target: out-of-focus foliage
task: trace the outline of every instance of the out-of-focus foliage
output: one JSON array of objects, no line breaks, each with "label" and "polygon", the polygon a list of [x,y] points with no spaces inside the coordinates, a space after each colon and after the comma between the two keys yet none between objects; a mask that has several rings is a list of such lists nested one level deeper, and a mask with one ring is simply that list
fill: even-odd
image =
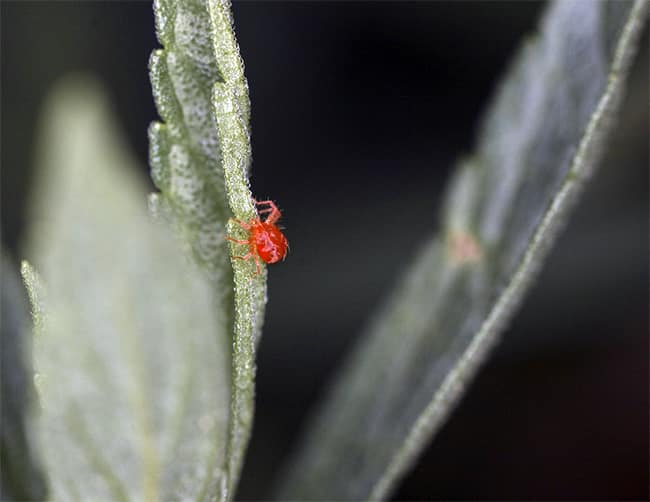
[{"label": "out-of-focus foliage", "polygon": [[584,0],[552,3],[542,22],[539,34],[522,48],[486,116],[475,155],[460,165],[452,183],[443,212],[443,236],[433,237],[346,363],[335,386],[315,418],[280,492],[282,499],[384,499],[453,408],[525,293],[574,200],[595,165],[618,107],[625,78],[647,7],[646,2],[595,2]]},{"label": "out-of-focus foliage", "polygon": [[2,248],[0,257],[1,269],[0,285],[1,290],[0,339],[0,412],[0,500],[26,500],[43,499],[45,494],[45,486],[41,471],[33,451],[33,440],[30,436],[34,393],[31,363],[31,337],[25,295],[11,261]]},{"label": "out-of-focus foliage", "polygon": [[228,322],[215,307],[213,288],[196,266],[190,263],[165,225],[152,221],[147,211],[145,185],[134,173],[133,163],[114,127],[106,100],[96,82],[72,77],[54,90],[46,108],[27,254],[42,278],[25,262],[22,273],[29,289],[35,315],[34,365],[41,409],[36,432],[47,472],[51,497],[58,500],[152,500],[217,498],[225,489],[226,479],[222,469],[227,441],[229,390]]}]

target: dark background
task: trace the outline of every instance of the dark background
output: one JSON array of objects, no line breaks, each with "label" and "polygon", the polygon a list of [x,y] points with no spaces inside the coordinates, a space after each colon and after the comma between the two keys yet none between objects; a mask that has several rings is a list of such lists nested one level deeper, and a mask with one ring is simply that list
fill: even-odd
[{"label": "dark background", "polygon": [[[239,494],[242,499],[269,498],[270,483],[296,439],[306,413],[361,328],[421,244],[436,228],[441,194],[454,161],[471,150],[478,118],[517,45],[533,30],[544,5],[536,2],[423,2],[413,3],[237,2],[233,11],[251,93],[254,159],[252,186],[257,197],[274,197],[282,206],[292,253],[284,265],[270,268],[267,318],[258,361],[257,418]],[[648,128],[648,33],[631,78],[623,113],[607,155],[518,316],[458,408],[394,496],[401,499],[648,499]],[[146,64],[156,42],[150,2],[1,2],[2,230],[4,243],[18,260],[32,167],[37,113],[51,84],[71,70],[85,70],[100,76],[109,89],[117,115],[146,172],[147,126],[155,117]]]}]

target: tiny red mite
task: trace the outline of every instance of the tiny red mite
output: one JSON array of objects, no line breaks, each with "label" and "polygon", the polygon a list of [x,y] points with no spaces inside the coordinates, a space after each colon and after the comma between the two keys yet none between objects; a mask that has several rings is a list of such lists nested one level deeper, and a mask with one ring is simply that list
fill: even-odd
[{"label": "tiny red mite", "polygon": [[248,223],[233,219],[234,222],[249,232],[249,238],[245,240],[235,239],[227,236],[226,239],[235,243],[248,245],[249,251],[245,256],[233,256],[233,258],[245,260],[254,259],[256,266],[256,275],[260,274],[260,269],[259,258],[269,265],[285,259],[289,247],[287,239],[276,224],[282,215],[281,212],[272,200],[267,200],[263,201],[254,201],[257,206],[265,205],[269,207],[257,211],[261,215],[268,213],[268,215],[263,222],[259,217],[251,219]]}]

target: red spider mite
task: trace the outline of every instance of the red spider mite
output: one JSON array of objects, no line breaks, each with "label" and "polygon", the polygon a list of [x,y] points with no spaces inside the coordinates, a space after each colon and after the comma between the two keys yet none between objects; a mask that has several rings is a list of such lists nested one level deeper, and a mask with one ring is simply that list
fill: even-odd
[{"label": "red spider mite", "polygon": [[249,251],[245,256],[233,256],[233,258],[245,260],[254,259],[256,266],[256,275],[260,274],[260,269],[259,258],[269,265],[285,259],[289,246],[288,241],[276,223],[282,216],[281,212],[272,200],[266,200],[264,201],[254,201],[257,206],[267,205],[267,207],[258,211],[258,215],[269,214],[263,222],[259,217],[252,219],[247,223],[235,219],[231,220],[249,232],[249,237],[245,240],[235,239],[227,236],[226,239],[235,243],[248,245]]}]

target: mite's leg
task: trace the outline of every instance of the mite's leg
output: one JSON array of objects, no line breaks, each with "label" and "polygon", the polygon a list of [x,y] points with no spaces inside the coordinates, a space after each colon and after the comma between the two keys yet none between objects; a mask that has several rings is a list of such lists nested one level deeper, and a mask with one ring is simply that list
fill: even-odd
[{"label": "mite's leg", "polygon": [[269,215],[265,221],[265,222],[273,224],[279,220],[281,216],[281,212],[274,202],[270,200],[263,201],[255,201],[255,205],[268,205],[269,207],[258,211],[259,215],[269,213]]},{"label": "mite's leg", "polygon": [[227,236],[226,235],[225,239],[232,242],[239,244],[243,244],[247,245],[251,244],[249,240],[245,240],[237,239]]},{"label": "mite's leg", "polygon": [[263,209],[258,210],[259,213],[261,213],[277,211],[279,212],[279,210],[275,204],[272,200],[268,200],[260,201],[255,200],[255,204],[258,206],[262,205],[266,205],[270,206],[270,207]]},{"label": "mite's leg", "polygon": [[249,253],[243,256],[234,256],[231,258],[238,259],[245,261],[249,261],[252,258],[255,262],[256,267],[256,271],[251,278],[256,276],[260,274],[261,270],[259,262],[259,257],[255,254],[251,252],[249,252]]},{"label": "mite's leg", "polygon": [[251,225],[236,219],[232,218],[230,218],[229,221],[233,222],[243,228],[250,231]]},{"label": "mite's leg", "polygon": [[256,268],[256,272],[253,277],[260,275],[261,271],[260,266],[259,259],[258,255],[254,255],[254,257]]},{"label": "mite's leg", "polygon": [[249,253],[243,256],[234,256],[231,258],[235,259],[239,259],[245,261],[247,261],[254,257],[254,253],[250,252]]}]

